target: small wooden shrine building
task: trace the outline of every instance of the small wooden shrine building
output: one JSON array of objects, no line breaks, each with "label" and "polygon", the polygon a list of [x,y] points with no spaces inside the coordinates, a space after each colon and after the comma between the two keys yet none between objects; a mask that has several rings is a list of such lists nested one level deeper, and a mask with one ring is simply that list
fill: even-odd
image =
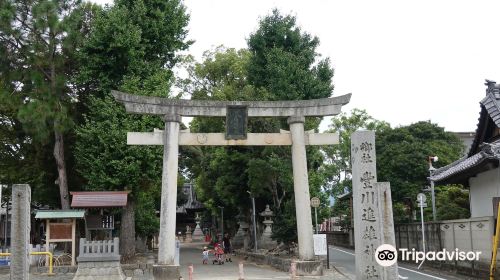
[{"label": "small wooden shrine building", "polygon": [[113,231],[115,228],[115,219],[113,209],[120,208],[126,207],[129,191],[104,191],[100,192],[96,191],[94,192],[71,192],[72,197],[71,206],[73,208],[77,208],[86,209],[87,214],[85,218],[85,236],[87,240],[113,240]]}]

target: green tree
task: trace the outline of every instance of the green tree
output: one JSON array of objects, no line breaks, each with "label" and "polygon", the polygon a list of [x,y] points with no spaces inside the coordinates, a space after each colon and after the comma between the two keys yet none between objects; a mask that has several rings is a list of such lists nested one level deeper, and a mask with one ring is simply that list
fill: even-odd
[{"label": "green tree", "polygon": [[[189,88],[193,99],[238,100],[297,100],[330,97],[333,89],[332,82],[333,71],[327,59],[317,61],[319,57],[316,50],[320,40],[300,30],[293,16],[283,16],[275,9],[271,14],[262,19],[256,32],[250,35],[248,42],[249,49],[240,51],[220,49],[206,54],[203,62],[192,67]],[[272,205],[277,215],[275,226],[277,240],[291,241],[296,239],[296,229],[290,147],[239,147],[223,148],[200,148],[200,162],[192,167],[200,197],[208,207],[215,207],[221,204],[231,209],[233,213],[245,212],[250,203],[245,190],[249,190],[256,196],[257,210],[262,211],[266,203]],[[323,161],[323,157],[318,148],[307,147],[311,195],[323,197],[322,201],[327,201],[321,192],[323,181],[322,174],[317,172]],[[262,118],[251,118],[248,124],[248,132],[277,132],[288,127],[285,120]],[[191,125],[192,131],[219,132],[224,131],[224,120],[196,118]],[[320,118],[307,118],[306,129],[317,129]]]},{"label": "green tree", "polygon": [[[146,80],[145,77],[161,76],[171,82],[172,72],[167,70],[172,68],[178,60],[175,53],[187,49],[192,42],[186,40],[189,17],[184,6],[180,0],[141,0],[137,1],[125,0],[117,0],[114,6],[100,13],[94,25],[92,35],[86,42],[79,56],[81,61],[86,62],[78,77],[78,83],[82,86],[82,90],[90,96],[102,97],[109,93],[109,89],[117,89],[126,80],[134,80],[139,87],[151,87],[153,80]],[[161,94],[166,95],[167,91]]]},{"label": "green tree", "polygon": [[327,132],[339,134],[339,145],[321,147],[326,156],[325,165],[322,166],[322,172],[328,175],[327,193],[335,197],[344,193],[352,191],[351,174],[351,160],[350,156],[351,148],[351,134],[358,130],[374,130],[377,134],[391,128],[387,122],[377,120],[372,117],[364,110],[354,108],[349,114],[344,112],[332,118],[331,123]]},{"label": "green tree", "polygon": [[436,197],[437,219],[440,220],[466,219],[470,217],[469,191],[460,185],[449,185],[447,186],[438,186],[435,188],[436,192]]},{"label": "green tree", "polygon": [[[180,0],[160,0],[122,1],[118,0],[113,7],[105,9],[97,16],[91,34],[84,44],[78,55],[84,66],[76,80],[83,95],[86,114],[84,123],[78,128],[78,135],[76,153],[79,171],[86,180],[84,188],[94,190],[131,190],[130,202],[122,212],[122,220],[120,236],[122,254],[126,259],[135,253],[135,242],[136,226],[138,233],[149,235],[158,230],[149,223],[156,218],[146,216],[155,212],[156,203],[147,203],[143,200],[158,200],[161,179],[162,147],[139,147],[126,145],[126,131],[151,131],[155,128],[163,129],[164,123],[159,117],[127,114],[121,104],[116,103],[109,93],[110,89],[117,89],[136,94],[153,96],[170,97],[170,90],[174,80],[171,69],[177,61],[176,52],[187,48],[191,42],[186,41],[187,26],[189,18]],[[136,213],[135,206],[141,204]]]},{"label": "green tree", "polygon": [[[266,100],[304,100],[331,97],[333,89],[332,77],[334,72],[328,58],[324,59],[317,53],[319,39],[300,29],[296,23],[296,18],[290,15],[283,15],[276,9],[260,20],[258,29],[248,38],[248,48],[251,54],[248,66],[248,82],[257,89],[266,92]],[[268,159],[268,164],[273,164],[272,158],[279,158],[281,161],[274,161],[274,169],[279,171],[276,176],[283,195],[283,207],[275,208],[277,215],[274,227],[275,231],[274,237],[281,241],[289,242],[296,239],[296,227],[291,164],[291,154],[288,146],[278,148],[264,148],[264,154],[260,158]],[[323,162],[323,156],[318,147],[307,147],[307,155],[310,192],[312,196],[319,196],[325,205],[328,198],[320,191],[325,181],[322,174],[318,172]],[[307,118],[304,128],[317,130],[322,118]],[[260,174],[264,174],[273,168],[261,169]],[[278,128],[288,128],[283,120]],[[287,166],[283,166],[286,161]]]},{"label": "green tree", "polygon": [[333,90],[332,78],[334,73],[328,58],[322,60],[316,50],[319,44],[319,39],[303,31],[297,26],[295,17],[290,15],[283,15],[276,9],[259,21],[259,27],[255,33],[251,34],[248,40],[248,48],[252,55],[248,65],[248,82],[258,88],[264,88],[270,93],[268,100],[294,100],[313,99],[329,97]]},{"label": "green tree", "polygon": [[[39,149],[50,142],[57,172],[57,180],[59,187],[60,204],[63,209],[69,209],[68,176],[65,136],[70,133],[74,123],[74,111],[78,96],[70,81],[79,66],[75,57],[75,53],[88,32],[90,22],[96,9],[93,4],[82,4],[78,1],[53,1],[49,0],[29,1],[5,1],[0,2],[0,53],[1,60],[0,75],[2,90],[0,90],[0,102],[5,104],[15,111],[15,115],[11,115],[11,122],[1,124],[7,127],[13,127],[21,124],[24,131],[28,133],[29,141],[38,142]],[[11,142],[9,147],[14,147],[15,142]]]},{"label": "green tree", "polygon": [[[218,206],[224,206],[225,220],[229,222],[224,224],[229,228],[236,227],[235,218],[239,211],[244,213],[249,204],[248,187],[248,162],[252,157],[254,148],[236,147],[192,147],[190,148],[183,148],[181,152],[186,160],[189,167],[191,177],[196,178],[196,188],[198,197],[212,213],[219,213]],[[199,63],[189,62],[188,67],[189,78],[183,81],[183,90],[191,95],[192,99],[233,100],[257,100],[262,99],[261,94],[248,84],[246,76],[246,67],[250,54],[247,50],[226,49],[221,46],[212,51],[205,52],[203,62]],[[190,125],[190,129],[195,132],[224,132],[224,120],[220,118],[195,118]],[[249,120],[250,130],[258,126],[253,124],[258,120]]]},{"label": "green tree", "polygon": [[[434,167],[439,167],[444,166],[458,159],[461,155],[464,147],[460,139],[451,132],[447,132],[436,124],[424,121],[422,121],[407,126],[403,126],[392,129],[386,130],[378,134],[376,138],[378,181],[387,181],[391,183],[391,190],[395,208],[411,210],[408,206],[403,205],[404,201],[416,201],[416,196],[428,183],[427,177],[429,176],[428,156],[437,155],[439,160]],[[407,221],[409,214],[407,211],[406,215],[394,215],[395,221]]]},{"label": "green tree", "polygon": [[30,184],[32,191],[32,200],[47,205],[58,205],[60,202],[59,197],[53,195],[54,181],[56,170],[50,144],[44,144],[34,141],[24,130],[22,124],[17,118],[17,109],[9,104],[0,102],[0,184],[9,186],[2,191],[2,200],[5,202],[9,201],[10,186],[20,182]]},{"label": "green tree", "polygon": [[340,200],[337,197],[347,192],[352,192],[351,167],[351,160],[350,156],[351,148],[351,134],[357,130],[373,130],[379,133],[390,128],[389,124],[383,121],[376,120],[363,110],[355,108],[348,113],[344,112],[332,118],[331,123],[327,132],[339,134],[339,145],[323,146],[322,150],[325,155],[325,161],[320,170],[326,179],[325,190],[328,195],[334,197],[335,201],[332,209],[335,216],[343,217],[344,215],[348,218],[342,221],[345,228],[350,226],[351,209],[348,199]]}]

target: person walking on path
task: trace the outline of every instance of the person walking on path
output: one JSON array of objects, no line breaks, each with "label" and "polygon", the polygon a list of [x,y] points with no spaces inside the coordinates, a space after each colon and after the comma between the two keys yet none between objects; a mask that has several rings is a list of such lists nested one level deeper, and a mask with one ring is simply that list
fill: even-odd
[{"label": "person walking on path", "polygon": [[226,258],[226,262],[232,262],[231,257],[231,247],[230,238],[228,233],[225,233],[223,240],[224,251]]},{"label": "person walking on path", "polygon": [[210,252],[207,247],[204,247],[204,249],[202,253],[203,258],[202,261],[203,259],[203,264],[208,264],[209,256],[209,252]]}]

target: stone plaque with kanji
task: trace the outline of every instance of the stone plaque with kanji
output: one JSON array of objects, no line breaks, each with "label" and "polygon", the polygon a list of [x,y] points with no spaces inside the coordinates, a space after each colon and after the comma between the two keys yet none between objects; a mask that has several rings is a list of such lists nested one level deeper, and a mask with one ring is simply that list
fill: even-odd
[{"label": "stone plaque with kanji", "polygon": [[247,106],[238,106],[234,105],[227,107],[226,120],[226,135],[225,140],[238,140],[247,138]]}]

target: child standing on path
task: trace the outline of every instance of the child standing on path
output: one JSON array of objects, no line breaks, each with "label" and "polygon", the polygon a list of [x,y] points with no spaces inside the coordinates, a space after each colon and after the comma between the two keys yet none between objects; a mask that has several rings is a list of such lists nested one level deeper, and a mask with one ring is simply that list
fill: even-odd
[{"label": "child standing on path", "polygon": [[209,251],[207,247],[204,247],[204,249],[202,253],[203,259],[203,264],[208,264],[209,254],[210,251]]}]

